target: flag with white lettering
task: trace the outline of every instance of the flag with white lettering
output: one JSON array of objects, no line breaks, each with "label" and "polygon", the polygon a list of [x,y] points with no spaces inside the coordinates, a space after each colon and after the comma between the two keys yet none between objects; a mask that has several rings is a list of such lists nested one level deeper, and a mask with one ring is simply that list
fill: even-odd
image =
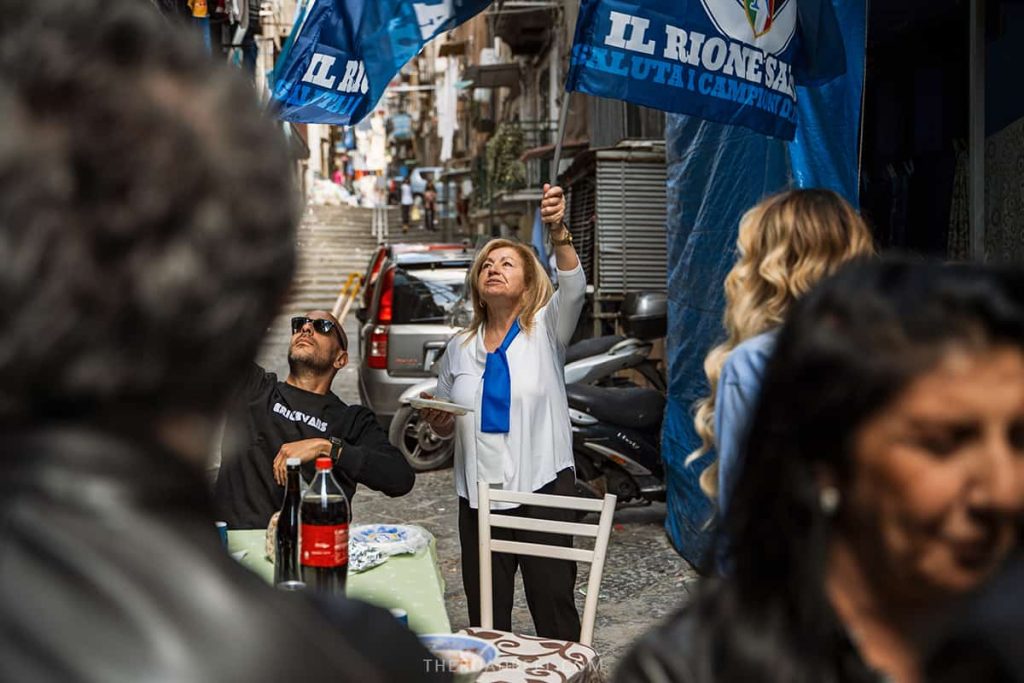
[{"label": "flag with white lettering", "polygon": [[294,122],[346,125],[359,121],[372,110],[394,76],[430,39],[464,22],[485,8],[492,0],[311,0],[305,14],[296,24],[291,49],[282,54],[275,71],[273,98],[279,106],[278,117]]},{"label": "flag with white lettering", "polygon": [[841,31],[829,0],[638,0],[581,0],[566,89],[630,102],[675,113],[686,114],[726,124],[742,126],[778,138],[793,140],[797,117],[795,85],[819,84],[846,72]]}]

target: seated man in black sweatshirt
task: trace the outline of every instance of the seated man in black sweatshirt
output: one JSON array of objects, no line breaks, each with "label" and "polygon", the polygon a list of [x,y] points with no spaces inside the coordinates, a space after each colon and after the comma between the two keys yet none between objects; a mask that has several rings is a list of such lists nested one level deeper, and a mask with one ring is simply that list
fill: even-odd
[{"label": "seated man in black sweatshirt", "polygon": [[363,406],[345,404],[330,389],[336,373],[348,363],[347,338],[336,318],[327,311],[315,311],[292,319],[292,335],[288,357],[290,372],[285,382],[254,364],[230,405],[222,447],[222,462],[215,490],[215,500],[221,517],[232,528],[264,528],[282,503],[286,458],[297,457],[303,461],[303,477],[311,481],[316,457],[329,455],[335,462],[334,475],[350,499],[360,483],[393,497],[407,494],[414,485],[414,472],[397,449],[393,447],[371,411]]}]

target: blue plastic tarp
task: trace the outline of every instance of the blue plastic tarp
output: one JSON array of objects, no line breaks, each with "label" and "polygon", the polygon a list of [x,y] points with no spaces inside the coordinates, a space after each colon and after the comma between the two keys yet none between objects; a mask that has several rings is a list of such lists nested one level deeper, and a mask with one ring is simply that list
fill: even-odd
[{"label": "blue plastic tarp", "polygon": [[668,206],[669,324],[667,341],[669,382],[662,446],[669,487],[666,528],[676,549],[692,564],[702,563],[709,544],[713,505],[700,489],[696,478],[711,460],[707,455],[687,467],[683,461],[700,443],[693,426],[692,407],[708,391],[702,364],[707,351],[723,337],[721,321],[724,298],[722,281],[735,261],[736,228],[741,214],[767,194],[784,187],[788,180],[785,142],[740,128],[684,116],[670,116],[667,121]]},{"label": "blue plastic tarp", "polygon": [[866,0],[835,0],[834,9],[842,29],[845,54],[846,72],[843,76],[813,87],[797,86],[798,125],[795,138],[788,148],[794,184],[798,187],[826,187],[839,193],[854,206],[858,206],[859,172],[859,143],[861,116],[861,104],[865,71],[866,18],[867,9]]},{"label": "blue plastic tarp", "polygon": [[832,0],[844,36],[846,74],[825,83],[798,87],[799,122],[794,142],[788,143],[740,128],[686,116],[668,115],[666,127],[666,159],[668,167],[668,258],[669,326],[667,344],[669,387],[663,434],[663,453],[668,479],[668,512],[665,526],[674,547],[692,564],[709,568],[707,555],[714,527],[714,505],[699,488],[698,477],[714,456],[709,453],[687,467],[684,460],[701,444],[693,425],[693,404],[709,392],[702,364],[709,349],[723,340],[724,278],[735,262],[738,222],[743,213],[765,196],[790,186],[832,188],[857,206],[860,104],[863,85],[866,8],[864,0]]}]

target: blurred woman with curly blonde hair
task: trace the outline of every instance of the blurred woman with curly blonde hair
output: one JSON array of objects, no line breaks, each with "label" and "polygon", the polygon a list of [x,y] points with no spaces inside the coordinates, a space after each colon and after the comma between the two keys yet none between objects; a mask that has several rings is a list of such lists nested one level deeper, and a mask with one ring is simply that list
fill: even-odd
[{"label": "blurred woman with curly blonde hair", "polygon": [[765,199],[744,214],[740,222],[737,246],[739,258],[724,282],[726,303],[724,323],[728,338],[709,352],[704,363],[711,394],[697,402],[695,428],[703,443],[686,459],[689,464],[714,447],[718,458],[701,474],[701,488],[710,496],[717,496],[720,510],[725,511],[730,490],[740,466],[746,432],[757,401],[764,368],[774,347],[776,332],[792,303],[846,261],[875,252],[870,231],[858,213],[839,195],[826,189],[800,189],[781,192]]}]

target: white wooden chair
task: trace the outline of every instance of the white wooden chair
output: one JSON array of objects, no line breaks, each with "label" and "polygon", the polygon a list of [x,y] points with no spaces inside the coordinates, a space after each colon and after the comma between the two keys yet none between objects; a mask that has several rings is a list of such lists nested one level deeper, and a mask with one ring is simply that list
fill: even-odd
[{"label": "white wooden chair", "polygon": [[[481,624],[483,629],[493,629],[492,578],[492,551],[583,562],[591,564],[581,628],[580,643],[589,647],[592,642],[600,587],[616,502],[615,495],[606,494],[602,501],[578,497],[507,491],[491,489],[487,483],[481,481],[478,486],[478,498]],[[519,517],[490,510],[491,501],[600,513],[598,525]],[[589,537],[595,538],[595,548],[591,550],[542,544],[491,539],[491,527]]]}]

